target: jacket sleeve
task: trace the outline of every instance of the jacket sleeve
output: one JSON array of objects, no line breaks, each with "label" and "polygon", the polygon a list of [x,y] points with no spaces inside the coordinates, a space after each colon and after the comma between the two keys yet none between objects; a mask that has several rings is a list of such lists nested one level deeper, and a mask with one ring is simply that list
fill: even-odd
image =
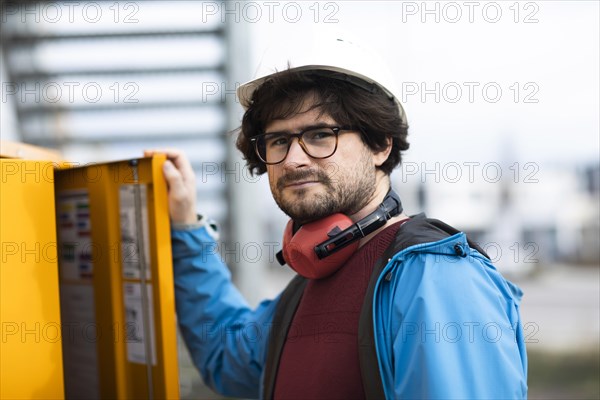
[{"label": "jacket sleeve", "polygon": [[470,255],[465,257],[432,254],[409,256],[393,291],[394,311],[390,328],[395,334],[393,342],[393,362],[394,398],[458,399],[521,399],[527,396],[527,361],[519,311],[520,289],[506,281],[496,270],[490,262],[475,250],[471,250]]},{"label": "jacket sleeve", "polygon": [[227,396],[254,398],[259,397],[259,390],[266,352],[266,345],[277,300],[262,302],[255,310],[251,310],[245,300],[232,283],[230,273],[222,261],[216,243],[210,236],[204,227],[191,230],[171,230],[175,282],[176,310],[181,332],[194,363],[202,375],[205,382],[217,392]]}]

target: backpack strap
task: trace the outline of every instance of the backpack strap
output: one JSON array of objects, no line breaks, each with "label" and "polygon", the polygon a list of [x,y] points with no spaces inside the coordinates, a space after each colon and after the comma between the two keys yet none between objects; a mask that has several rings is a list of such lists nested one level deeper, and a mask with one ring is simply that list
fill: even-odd
[{"label": "backpack strap", "polygon": [[373,298],[376,283],[383,269],[387,264],[389,259],[397,252],[393,242],[378,260],[375,265],[366,291],[359,319],[358,338],[358,343],[359,361],[364,390],[366,399],[384,399],[385,397],[382,378],[380,372],[377,354],[375,344],[375,336],[373,320]]}]

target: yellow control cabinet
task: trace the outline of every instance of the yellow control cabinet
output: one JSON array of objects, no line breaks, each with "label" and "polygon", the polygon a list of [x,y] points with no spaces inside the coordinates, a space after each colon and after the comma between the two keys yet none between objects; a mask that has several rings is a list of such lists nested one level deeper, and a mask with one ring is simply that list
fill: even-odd
[{"label": "yellow control cabinet", "polygon": [[60,315],[54,194],[54,165],[48,162],[0,159],[0,308],[1,330],[0,353],[0,399],[64,399],[63,368],[61,342],[62,332]]},{"label": "yellow control cabinet", "polygon": [[166,182],[162,175],[163,155],[149,158],[63,169],[56,172],[55,195],[56,199],[61,300],[63,326],[68,327],[68,338],[63,334],[66,396],[74,398],[117,398],[121,399],[146,398],[175,399],[179,397],[174,294]]},{"label": "yellow control cabinet", "polygon": [[163,155],[150,158],[76,167],[48,162],[0,159],[1,175],[0,205],[1,217],[1,296],[0,399],[114,398],[119,399],[179,399],[179,383],[174,292],[166,183],[162,175]]}]

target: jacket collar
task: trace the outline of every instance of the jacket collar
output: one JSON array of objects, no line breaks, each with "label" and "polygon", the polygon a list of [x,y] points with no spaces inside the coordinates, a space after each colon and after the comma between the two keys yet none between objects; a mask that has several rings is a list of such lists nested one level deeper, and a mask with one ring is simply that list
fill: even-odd
[{"label": "jacket collar", "polygon": [[424,252],[445,255],[459,256],[464,257],[468,255],[468,247],[474,248],[489,259],[489,257],[481,247],[468,239],[465,234],[445,223],[436,219],[427,218],[424,212],[410,217],[410,220],[404,223],[400,229],[393,244],[396,253],[410,248],[414,251]]}]

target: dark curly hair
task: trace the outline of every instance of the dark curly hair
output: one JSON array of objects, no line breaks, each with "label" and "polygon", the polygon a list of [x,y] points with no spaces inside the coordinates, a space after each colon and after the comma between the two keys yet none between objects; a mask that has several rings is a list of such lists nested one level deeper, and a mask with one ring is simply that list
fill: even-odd
[{"label": "dark curly hair", "polygon": [[387,149],[388,137],[392,137],[392,149],[388,158],[379,168],[388,175],[401,161],[401,152],[410,148],[407,141],[408,125],[402,119],[397,104],[386,95],[379,87],[365,83],[364,87],[348,81],[347,75],[326,71],[294,71],[289,69],[269,77],[253,94],[251,105],[244,114],[236,143],[237,148],[243,153],[248,168],[252,174],[263,174],[266,170],[266,165],[259,159],[249,138],[262,133],[272,120],[288,118],[300,112],[304,106],[305,100],[309,99],[314,100],[311,108],[319,108],[321,115],[328,114],[340,125],[352,127],[361,133],[362,140],[374,151],[381,151]]}]

